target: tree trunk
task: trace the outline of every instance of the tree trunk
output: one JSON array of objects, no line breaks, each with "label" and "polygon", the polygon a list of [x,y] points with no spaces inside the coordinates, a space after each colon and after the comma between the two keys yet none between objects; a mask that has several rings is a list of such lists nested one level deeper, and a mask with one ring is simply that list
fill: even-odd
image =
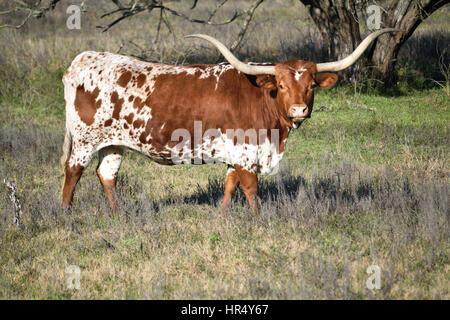
[{"label": "tree trunk", "polygon": [[396,84],[397,80],[395,69],[396,62],[398,53],[401,47],[405,42],[413,33],[418,26],[423,21],[437,9],[449,2],[448,0],[440,0],[435,1],[429,0],[390,0],[382,11],[382,28],[389,27],[400,29],[403,32],[382,34],[377,40],[372,50],[369,54],[368,58],[372,66],[377,67],[372,71],[372,76],[383,81],[385,87],[391,87]]},{"label": "tree trunk", "polygon": [[[359,74],[365,74],[368,69],[371,77],[383,81],[386,88],[396,84],[395,65],[398,53],[402,45],[413,33],[417,26],[436,10],[449,2],[449,0],[386,0],[373,2],[382,7],[381,28],[396,28],[403,31],[396,33],[387,33],[378,37],[371,49],[352,67],[345,71],[344,76],[348,80],[360,78]],[[352,52],[361,41],[360,28],[366,29],[366,8],[373,3],[366,0],[359,1],[341,0],[332,1],[328,0],[300,0],[308,9],[311,16],[327,44],[330,59],[337,60],[344,58]]]},{"label": "tree trunk", "polygon": [[[353,52],[361,40],[357,15],[354,1],[344,0],[331,1],[327,0],[304,0],[300,1],[307,7],[312,18],[319,30],[328,47],[328,54],[331,60],[336,60],[344,58]],[[348,79],[358,71],[364,63],[361,61],[357,61],[359,62],[343,72],[344,78]]]}]

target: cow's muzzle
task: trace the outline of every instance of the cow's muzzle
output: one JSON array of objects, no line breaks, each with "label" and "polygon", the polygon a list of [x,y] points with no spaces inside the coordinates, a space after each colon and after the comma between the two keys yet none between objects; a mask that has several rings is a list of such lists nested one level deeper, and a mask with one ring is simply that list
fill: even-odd
[{"label": "cow's muzzle", "polygon": [[290,107],[287,115],[289,119],[293,121],[295,123],[300,123],[304,121],[304,119],[309,118],[310,114],[308,106],[304,104],[295,104]]}]

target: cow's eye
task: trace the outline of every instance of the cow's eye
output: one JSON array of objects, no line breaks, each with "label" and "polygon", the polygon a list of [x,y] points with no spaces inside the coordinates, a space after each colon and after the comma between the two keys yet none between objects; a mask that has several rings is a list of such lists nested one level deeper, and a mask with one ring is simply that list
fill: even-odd
[{"label": "cow's eye", "polygon": [[281,83],[279,86],[280,89],[284,89],[284,87]]},{"label": "cow's eye", "polygon": [[313,88],[317,87],[317,83],[315,81],[311,83],[311,88]]}]

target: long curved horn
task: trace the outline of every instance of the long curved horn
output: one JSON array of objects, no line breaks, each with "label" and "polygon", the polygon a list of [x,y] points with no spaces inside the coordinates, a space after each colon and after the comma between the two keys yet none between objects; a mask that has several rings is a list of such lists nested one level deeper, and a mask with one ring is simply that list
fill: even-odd
[{"label": "long curved horn", "polygon": [[275,75],[275,66],[259,66],[246,64],[235,57],[228,48],[216,39],[210,36],[201,34],[191,34],[184,37],[191,37],[200,38],[208,41],[214,45],[222,54],[229,63],[239,71],[245,74],[252,75],[257,75],[268,74]]},{"label": "long curved horn", "polygon": [[350,55],[343,59],[334,62],[320,63],[317,64],[317,72],[332,71],[339,71],[344,69],[354,64],[367,48],[371,42],[375,39],[380,35],[387,32],[399,32],[402,30],[391,28],[385,28],[387,29],[382,29],[372,33],[366,37],[356,49]]}]

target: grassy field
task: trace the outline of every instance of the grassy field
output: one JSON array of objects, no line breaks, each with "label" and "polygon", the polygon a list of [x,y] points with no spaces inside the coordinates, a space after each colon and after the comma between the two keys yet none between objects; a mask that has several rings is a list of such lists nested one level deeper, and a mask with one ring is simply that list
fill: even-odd
[{"label": "grassy field", "polygon": [[[14,182],[23,208],[23,229],[12,224],[14,210],[5,185],[0,182],[0,298],[5,299],[133,299],[450,299],[450,234],[449,181],[450,109],[448,83],[441,82],[442,86],[426,79],[431,74],[411,67],[420,63],[405,54],[398,70],[406,73],[394,94],[340,85],[330,90],[317,91],[313,116],[290,136],[280,175],[260,178],[261,215],[254,217],[240,190],[235,196],[229,217],[218,216],[226,165],[181,166],[167,167],[158,165],[135,153],[127,152],[119,176],[119,189],[123,213],[111,214],[95,172],[96,160],[88,168],[77,187],[73,211],[68,215],[59,208],[61,181],[59,162],[64,133],[64,101],[61,77],[73,57],[84,49],[117,51],[124,39],[145,42],[132,26],[141,20],[136,20],[120,33],[116,30],[106,36],[86,27],[77,34],[65,35],[60,23],[63,15],[24,31],[0,31],[1,42],[10,44],[0,49],[0,177]],[[255,25],[256,38],[241,48],[240,54],[258,61],[287,59],[302,51],[311,58],[323,55],[323,48],[313,42],[294,50],[294,44],[305,31],[284,31],[283,19],[293,11],[281,9],[271,15],[272,23],[279,26],[266,33],[267,39],[281,38],[279,42],[256,46],[262,39],[257,27],[263,25],[264,17],[258,15]],[[176,63],[215,61],[219,55],[182,43],[177,45],[168,37],[167,41],[149,53],[152,60]],[[425,27],[436,37],[427,45],[431,47],[448,37],[448,28],[439,12],[438,23],[432,21]],[[66,268],[72,264],[81,268],[81,290],[73,290],[66,287]],[[367,290],[367,268],[372,265],[381,267],[381,290]],[[425,78],[408,86],[408,80],[414,72]],[[423,50],[413,39],[408,45],[409,50]],[[189,24],[182,32],[199,31]],[[221,33],[216,29],[201,29],[205,33]],[[447,31],[438,37],[435,31],[441,27]],[[128,44],[124,53],[134,53]]]}]

